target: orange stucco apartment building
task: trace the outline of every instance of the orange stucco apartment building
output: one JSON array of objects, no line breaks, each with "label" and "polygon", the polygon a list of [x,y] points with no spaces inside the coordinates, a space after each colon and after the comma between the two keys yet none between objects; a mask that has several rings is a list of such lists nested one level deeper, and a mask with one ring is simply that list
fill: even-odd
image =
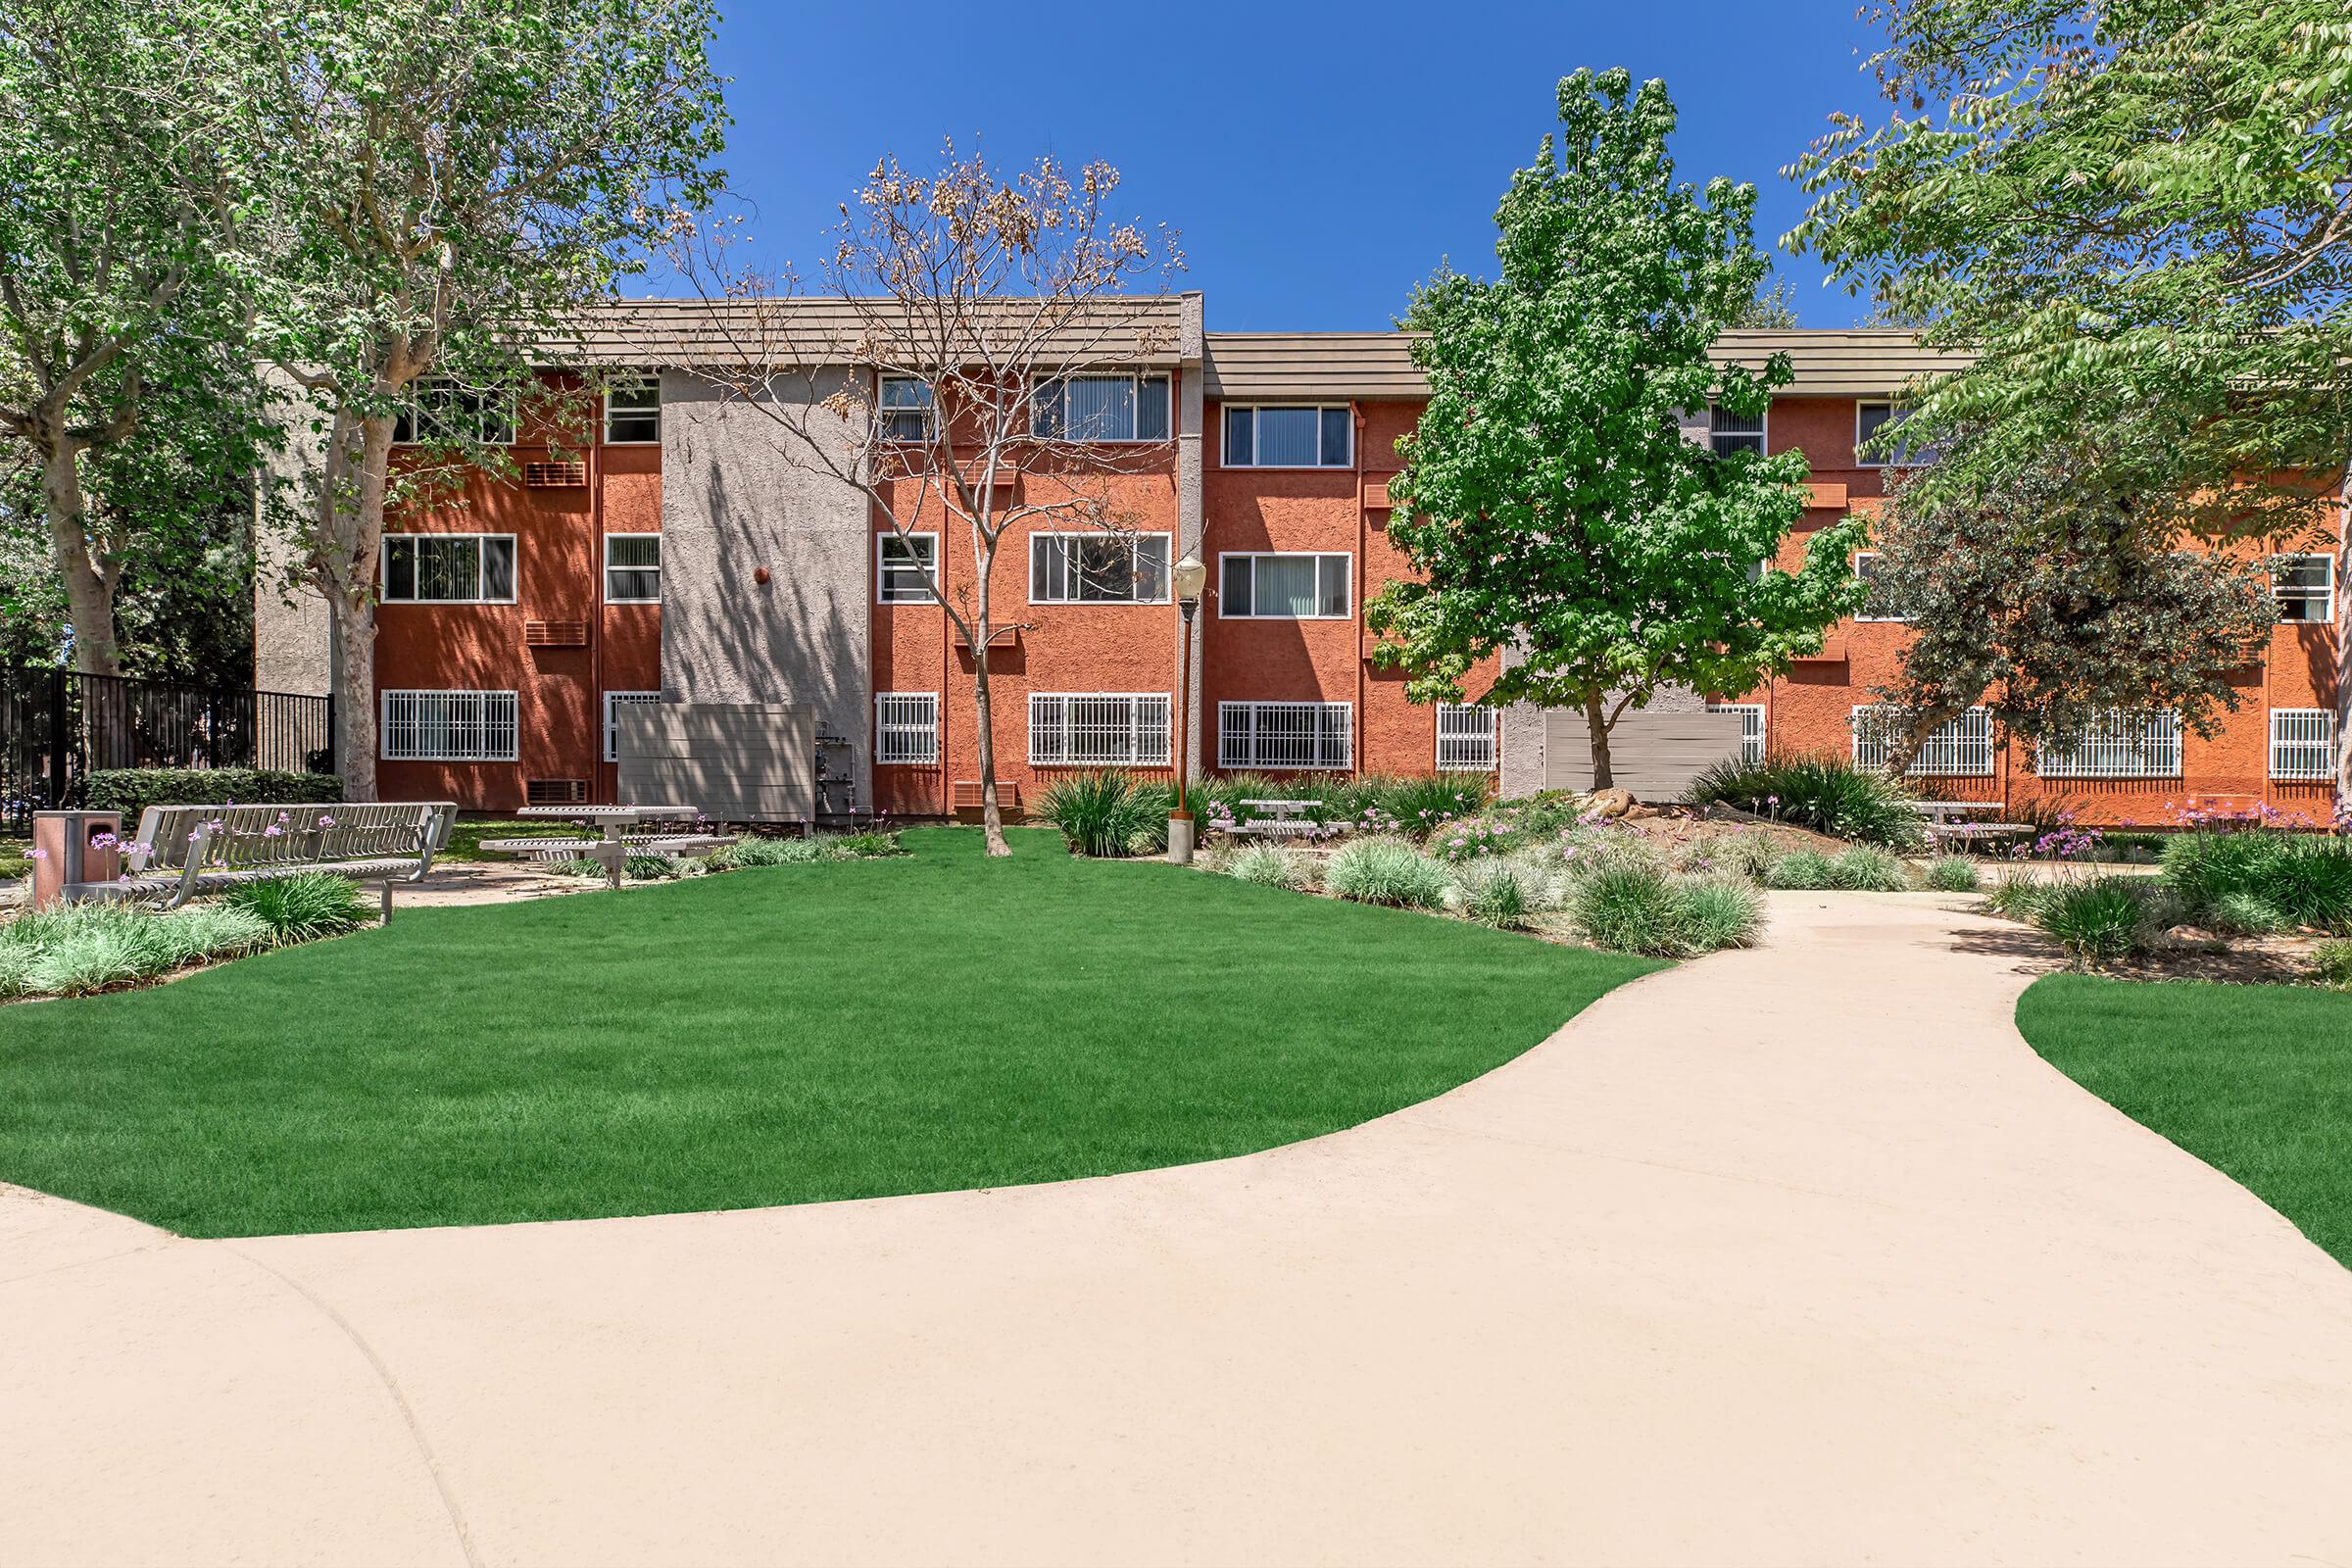
[{"label": "orange stucco apartment building", "polygon": [[[689,363],[702,302],[645,302],[591,348],[637,379],[599,408],[588,441],[428,388],[418,418],[483,418],[482,433],[512,445],[514,478],[471,477],[461,502],[396,519],[384,549],[375,657],[380,792],[387,798],[448,798],[480,809],[615,800],[619,711],[637,702],[810,704],[831,763],[819,811],[947,817],[977,805],[973,662],[877,513],[851,486],[789,460],[768,421],[718,396]],[[1067,769],[1108,765],[1166,772],[1181,742],[1199,769],[1483,773],[1507,795],[1575,782],[1582,749],[1557,744],[1543,712],[1413,705],[1399,675],[1374,666],[1361,607],[1403,564],[1384,533],[1396,442],[1417,419],[1424,389],[1401,333],[1210,333],[1199,293],[1135,300],[1134,354],[1074,387],[1114,452],[1116,501],[1133,531],[1115,542],[1040,527],[1004,540],[992,588],[1000,633],[990,652],[999,775],[1015,809]],[[2212,740],[2185,733],[2166,714],[2125,715],[2063,761],[1994,745],[1980,712],[1936,739],[1916,769],[1941,795],[2006,803],[2062,795],[2088,820],[2161,822],[2176,804],[2330,816],[2334,583],[2328,555],[2310,555],[2279,579],[2280,624],[2237,681],[2242,703]],[[1812,471],[1811,504],[1785,560],[1795,564],[1813,528],[1879,507],[1891,471],[1856,455],[1900,387],[1934,362],[1897,330],[1729,331],[1717,352],[1749,365],[1786,351],[1796,374],[1760,422],[1699,416],[1686,433],[1718,449],[1802,450]],[[1907,633],[1899,622],[1853,619],[1763,690],[1683,696],[1680,707],[1724,710],[1725,748],[1869,756],[1853,717],[1894,666]],[[259,684],[281,691],[327,691],[332,645],[319,603],[289,608],[265,595],[257,610]],[[1168,567],[1191,552],[1209,567],[1189,671]],[[916,543],[952,594],[973,572],[969,540],[952,526]]]}]

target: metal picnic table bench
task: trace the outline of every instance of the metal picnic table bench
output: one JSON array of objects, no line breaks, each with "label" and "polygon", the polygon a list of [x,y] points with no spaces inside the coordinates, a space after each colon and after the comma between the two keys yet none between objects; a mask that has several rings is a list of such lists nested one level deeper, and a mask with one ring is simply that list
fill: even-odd
[{"label": "metal picnic table bench", "polygon": [[1241,822],[1234,831],[1241,834],[1259,834],[1270,838],[1315,833],[1319,827],[1315,821],[1302,818],[1301,813],[1321,809],[1324,802],[1311,800],[1243,800],[1237,803],[1247,808],[1272,812],[1270,817],[1250,817]]},{"label": "metal picnic table bench", "polygon": [[600,827],[599,838],[518,838],[481,841],[482,850],[538,859],[592,858],[605,867],[611,886],[619,887],[624,863],[633,855],[651,855],[670,858],[701,856],[736,842],[735,836],[693,832],[626,832],[632,826],[696,819],[699,813],[692,807],[633,806],[524,807],[516,814],[523,817],[564,819]]},{"label": "metal picnic table bench", "polygon": [[1912,809],[1929,818],[1926,829],[1933,844],[1938,848],[2001,842],[2034,832],[2032,824],[1955,820],[1976,812],[1997,811],[2001,808],[1998,802],[1931,801],[1913,801]]},{"label": "metal picnic table bench", "polygon": [[312,869],[383,884],[383,911],[389,917],[392,881],[419,882],[446,842],[458,808],[454,802],[150,806],[143,810],[137,832],[124,854],[125,872],[116,883],[92,890],[100,896],[162,901],[164,907],[178,907],[192,896]]}]

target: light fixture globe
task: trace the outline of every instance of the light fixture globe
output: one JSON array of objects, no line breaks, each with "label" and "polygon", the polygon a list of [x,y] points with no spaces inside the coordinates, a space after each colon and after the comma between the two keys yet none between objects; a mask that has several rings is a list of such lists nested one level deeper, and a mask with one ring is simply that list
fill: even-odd
[{"label": "light fixture globe", "polygon": [[1180,604],[1195,604],[1202,597],[1207,577],[1207,568],[1196,554],[1189,552],[1172,567],[1171,580],[1174,596]]}]

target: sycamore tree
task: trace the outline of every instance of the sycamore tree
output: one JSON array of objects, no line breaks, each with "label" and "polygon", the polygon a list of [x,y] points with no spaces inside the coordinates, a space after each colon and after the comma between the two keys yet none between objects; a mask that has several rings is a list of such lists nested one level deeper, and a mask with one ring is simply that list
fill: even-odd
[{"label": "sycamore tree", "polygon": [[364,6],[313,0],[243,30],[228,49],[248,105],[240,148],[247,182],[240,268],[254,306],[253,341],[290,383],[288,420],[311,453],[293,560],[300,584],[325,597],[334,624],[341,774],[353,799],[373,798],[377,744],[372,662],[377,564],[385,514],[447,474],[447,466],[394,471],[395,423],[416,410],[414,436],[451,462],[500,467],[517,387],[530,388],[536,368],[562,361],[584,309],[607,298],[667,228],[671,204],[701,204],[710,190],[726,114],[706,51],[715,20],[711,0],[383,0]]},{"label": "sycamore tree", "polygon": [[[1912,481],[1964,515],[1972,497],[2028,481],[2044,451],[2074,452],[2077,479],[2096,494],[2132,498],[2142,557],[2180,534],[2288,549],[2333,535],[2338,585],[2352,572],[2344,514],[2352,505],[2352,17],[2339,0],[1879,0],[1865,9],[1889,40],[1875,64],[1891,110],[1881,123],[1843,116],[1792,170],[1817,201],[1791,238],[1933,345],[1970,350],[1974,365],[1916,388],[1910,439],[1970,438]],[[2337,592],[2338,796],[2352,801],[2352,595]],[[2160,433],[2160,439],[2090,443],[2082,434],[2124,420]]]},{"label": "sycamore tree", "polygon": [[[1128,377],[1178,348],[1157,313],[1133,297],[1183,268],[1173,235],[1116,214],[1117,170],[1100,161],[1070,169],[1050,156],[1008,171],[949,144],[932,172],[910,172],[886,155],[846,204],[819,280],[804,295],[794,277],[733,263],[742,231],[724,220],[680,227],[671,266],[715,304],[706,341],[686,368],[747,416],[766,421],[781,457],[858,491],[971,656],[985,853],[1009,856],[998,796],[990,649],[1010,621],[997,600],[1000,548],[1039,527],[1080,535],[1054,567],[1119,598],[1165,599],[1172,563],[1136,538],[1135,483],[1166,471],[1177,426],[1166,380]],[[915,547],[925,533],[963,553],[969,569],[954,573]]]},{"label": "sycamore tree", "polygon": [[[116,601],[126,580],[155,575],[201,548],[212,518],[243,489],[262,431],[242,357],[222,350],[238,337],[240,312],[216,259],[234,227],[224,77],[211,54],[223,8],[207,0],[162,8],[139,0],[21,0],[0,17],[0,161],[7,196],[0,204],[0,464],[30,474],[31,490],[9,514],[38,518],[48,572],[70,627],[75,668],[100,675],[122,672]],[[219,459],[201,466],[171,462],[178,483],[164,494],[138,484],[145,457],[187,450]],[[94,495],[98,467],[141,494]],[[213,438],[234,432],[231,451]]]},{"label": "sycamore tree", "polygon": [[1496,212],[1498,275],[1491,281],[1444,272],[1416,292],[1405,323],[1428,334],[1413,347],[1431,395],[1415,431],[1402,442],[1389,533],[1417,575],[1388,585],[1365,606],[1382,663],[1409,671],[1415,701],[1459,701],[1471,667],[1499,652],[1511,656],[1481,701],[1575,708],[1588,717],[1595,787],[1611,786],[1610,727],[1670,686],[1736,695],[1780,672],[1860,600],[1846,561],[1860,530],[1851,519],[1816,533],[1797,572],[1771,566],[1807,505],[1802,454],[1715,453],[1682,433],[1696,410],[1759,416],[1792,372],[1778,355],[1760,371],[1714,363],[1708,349],[1718,332],[1748,312],[1770,265],[1751,240],[1754,189],[1717,177],[1700,190],[1678,180],[1667,147],[1676,113],[1664,85],[1616,71],[1570,75],[1558,85],[1560,130],[1513,179]]},{"label": "sycamore tree", "polygon": [[[2275,618],[2268,561],[2258,555],[2194,552],[2142,521],[2147,509],[2134,496],[2106,493],[2085,476],[2115,467],[2107,446],[2161,436],[2126,425],[2096,433],[1970,490],[1951,484],[1896,486],[1886,506],[1867,612],[1907,621],[1913,634],[1895,677],[1876,687],[1889,770],[1901,774],[1935,731],[1982,703],[1997,737],[2064,752],[2085,731],[2144,744],[2146,712],[2171,709],[2185,729],[2210,738],[2238,700],[2230,678],[2256,656]],[[1947,452],[1957,473],[1973,472],[1965,432]]]}]

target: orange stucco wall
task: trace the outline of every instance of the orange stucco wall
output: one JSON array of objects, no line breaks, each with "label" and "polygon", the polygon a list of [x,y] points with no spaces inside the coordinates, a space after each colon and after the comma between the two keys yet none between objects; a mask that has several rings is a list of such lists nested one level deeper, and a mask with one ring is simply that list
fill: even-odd
[{"label": "orange stucco wall", "polygon": [[[2167,825],[2175,808],[2197,805],[2240,808],[2265,805],[2326,823],[2332,809],[2329,785],[2269,779],[2271,710],[2332,708],[2333,632],[2320,625],[2280,625],[2273,631],[2266,658],[2242,670],[2233,684],[2241,703],[2211,739],[2183,731],[2180,777],[2157,779],[2039,779],[2032,770],[2030,749],[2014,745],[1995,758],[1993,776],[1930,780],[1927,787],[1956,799],[2063,802],[2085,823]],[[1851,712],[1896,675],[1909,631],[1898,623],[1846,621],[1833,631],[1823,657],[1802,662],[1786,676],[1736,700],[1765,705],[1767,747],[1774,752],[1851,755]],[[1803,450],[1817,485],[1844,488],[1846,509],[1872,514],[1884,493],[1883,470],[1854,463],[1854,399],[1791,397],[1774,403],[1768,427],[1769,451]],[[1841,515],[1838,505],[1809,509],[1803,526],[1783,550],[1782,565],[1799,565],[1811,533]]]},{"label": "orange stucco wall", "polygon": [[[586,486],[542,489],[473,477],[459,502],[395,519],[396,531],[511,532],[517,536],[517,602],[510,606],[379,606],[376,662],[378,688],[517,690],[520,760],[511,763],[380,762],[386,798],[454,798],[470,807],[507,810],[523,803],[527,779],[588,779],[592,801],[612,800],[615,769],[602,760],[603,693],[660,688],[660,608],[602,604],[602,536],[661,530],[661,447],[590,445]],[[1346,702],[1353,707],[1355,769],[1422,774],[1435,768],[1435,710],[1406,700],[1401,677],[1373,667],[1360,618],[1364,599],[1406,568],[1387,538],[1378,497],[1419,405],[1380,401],[1354,404],[1355,455],[1348,469],[1227,469],[1221,462],[1222,408],[1204,408],[1201,554],[1210,581],[1194,632],[1200,642],[1200,729],[1190,750],[1204,767],[1216,766],[1218,703],[1243,700]],[[1033,692],[1167,694],[1180,727],[1180,616],[1174,605],[1030,605],[1029,535],[1042,521],[1004,538],[992,579],[992,620],[1012,630],[991,652],[999,775],[1026,805],[1054,773],[1027,762],[1027,697]],[[2274,631],[2267,658],[2242,672],[2242,705],[2212,739],[2184,735],[2182,777],[2157,780],[2037,780],[2021,751],[1997,760],[1994,777],[1943,781],[1946,794],[2008,802],[2062,795],[2092,821],[2163,821],[2173,804],[2269,805],[2326,819],[2329,787],[2268,779],[2270,710],[2332,707],[2332,631],[2289,624]],[[972,662],[935,605],[874,604],[870,625],[873,691],[938,693],[942,717],[936,764],[875,766],[872,804],[897,815],[947,815],[955,783],[979,780]],[[1850,711],[1894,672],[1908,632],[1900,624],[1847,622],[1833,631],[1826,652],[1740,701],[1763,704],[1772,750],[1850,755]],[[1797,564],[1811,534],[1848,511],[1876,511],[1885,473],[1854,462],[1854,398],[1783,397],[1768,418],[1769,449],[1805,452],[1819,501],[1784,551],[1783,564]],[[1354,564],[1352,616],[1329,620],[1244,619],[1220,612],[1221,557],[1249,550],[1347,554]],[[1178,479],[1171,448],[1142,447],[1109,479],[1026,476],[1023,499],[1036,503],[1100,491],[1133,530],[1166,532],[1180,554]],[[947,593],[969,600],[976,583],[968,529],[939,522],[937,501],[928,509]],[[586,647],[526,648],[523,625],[530,620],[587,620]],[[553,456],[549,431],[525,425],[515,463]],[[863,569],[871,592],[884,517],[876,508]],[[1489,663],[1465,684],[1475,701],[1496,670]],[[893,502],[911,514],[913,491],[903,483]]]},{"label": "orange stucco wall", "polygon": [[[508,810],[523,805],[529,779],[586,779],[592,801],[612,801],[615,769],[602,760],[603,692],[660,688],[660,607],[603,604],[602,541],[605,534],[661,532],[661,449],[657,444],[554,448],[554,431],[526,416],[511,454],[515,465],[571,455],[587,463],[587,485],[542,489],[475,474],[447,502],[388,519],[387,533],[513,533],[516,538],[515,602],[510,605],[379,604],[376,608],[375,678],[378,689],[515,690],[518,760],[513,762],[379,761],[379,792],[385,799],[453,799],[469,808]],[[587,621],[585,647],[526,647],[524,626],[535,619]]]}]

